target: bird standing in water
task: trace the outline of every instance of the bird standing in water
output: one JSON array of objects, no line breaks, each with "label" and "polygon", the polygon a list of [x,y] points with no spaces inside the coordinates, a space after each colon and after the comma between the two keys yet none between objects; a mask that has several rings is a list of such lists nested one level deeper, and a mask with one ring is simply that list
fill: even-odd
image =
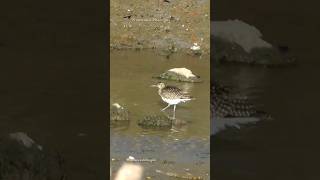
[{"label": "bird standing in water", "polygon": [[167,86],[162,82],[160,82],[155,85],[152,85],[152,87],[158,87],[158,93],[161,97],[164,102],[168,103],[168,106],[167,106],[160,111],[163,111],[172,105],[174,105],[174,109],[173,119],[175,119],[175,113],[176,105],[180,103],[189,101],[194,99],[189,95],[185,93],[180,89],[176,87],[172,86]]}]

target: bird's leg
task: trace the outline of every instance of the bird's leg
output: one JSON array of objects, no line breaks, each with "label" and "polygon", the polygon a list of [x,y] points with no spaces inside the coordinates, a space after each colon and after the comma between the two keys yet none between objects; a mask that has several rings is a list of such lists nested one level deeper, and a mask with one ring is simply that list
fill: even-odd
[{"label": "bird's leg", "polygon": [[167,106],[160,111],[163,111],[169,107],[170,107],[170,104],[167,105],[169,106]]},{"label": "bird's leg", "polygon": [[174,108],[173,119],[175,119],[175,113],[176,105],[175,103]]}]

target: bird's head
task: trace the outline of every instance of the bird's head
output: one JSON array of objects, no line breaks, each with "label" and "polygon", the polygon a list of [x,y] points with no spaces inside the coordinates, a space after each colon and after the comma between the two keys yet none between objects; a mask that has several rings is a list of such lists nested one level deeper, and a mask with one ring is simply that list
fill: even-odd
[{"label": "bird's head", "polygon": [[162,82],[158,82],[157,84],[153,85],[150,86],[153,87],[159,87],[157,88],[161,89],[165,87],[165,84]]}]

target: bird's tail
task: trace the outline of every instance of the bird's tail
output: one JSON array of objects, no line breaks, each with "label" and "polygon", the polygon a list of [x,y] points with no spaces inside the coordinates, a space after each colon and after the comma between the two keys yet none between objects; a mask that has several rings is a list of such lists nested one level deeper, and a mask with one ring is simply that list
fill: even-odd
[{"label": "bird's tail", "polygon": [[183,95],[185,96],[181,97],[181,99],[188,100],[193,100],[197,99],[193,97],[188,95]]}]

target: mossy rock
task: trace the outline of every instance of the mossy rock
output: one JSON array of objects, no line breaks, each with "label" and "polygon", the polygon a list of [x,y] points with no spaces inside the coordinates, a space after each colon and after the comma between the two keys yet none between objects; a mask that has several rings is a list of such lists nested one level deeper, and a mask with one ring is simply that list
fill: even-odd
[{"label": "mossy rock", "polygon": [[202,82],[202,81],[199,76],[194,77],[190,77],[188,78],[185,76],[179,74],[175,72],[170,71],[166,71],[168,72],[163,73],[158,76],[154,77],[155,78],[167,80],[169,80],[183,82],[188,82],[195,83]]},{"label": "mossy rock", "polygon": [[129,121],[129,112],[126,108],[113,105],[111,105],[110,108],[110,122],[125,121]]},{"label": "mossy rock", "polygon": [[171,129],[172,127],[172,123],[173,121],[168,116],[162,115],[147,115],[142,118],[143,119],[138,120],[138,125],[143,128],[147,128],[162,129]]}]

